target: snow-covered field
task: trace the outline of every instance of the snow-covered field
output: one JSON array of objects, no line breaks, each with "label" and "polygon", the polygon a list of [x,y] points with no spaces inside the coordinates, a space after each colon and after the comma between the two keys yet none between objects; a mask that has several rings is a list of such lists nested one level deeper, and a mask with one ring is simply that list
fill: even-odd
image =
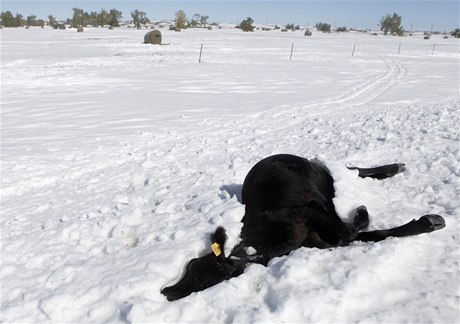
[{"label": "snow-covered field", "polygon": [[[459,40],[434,37],[426,41],[420,36],[402,38],[351,34],[303,36],[303,32],[266,32],[244,33],[238,30],[189,30],[179,33],[162,30],[165,46],[141,45],[145,31],[95,29],[58,31],[47,29],[2,29],[1,34],[1,182],[1,321],[6,322],[121,322],[125,323],[156,322],[245,323],[259,322],[370,323],[408,322],[415,323],[457,323],[460,319],[460,160]],[[397,226],[427,213],[438,213],[446,219],[446,229],[428,234],[373,243],[357,242],[348,247],[325,250],[301,248],[286,256],[273,259],[267,267],[252,265],[240,276],[175,302],[167,302],[160,289],[177,281],[189,259],[210,252],[209,235],[219,225],[226,227],[231,244],[237,241],[245,208],[240,202],[241,186],[247,172],[259,159],[275,153],[290,153],[324,160],[336,178],[336,208],[345,221],[353,208],[364,203],[370,212],[370,230]],[[345,165],[371,166],[402,161],[408,166],[404,174],[382,181],[358,178],[354,172],[345,170]],[[202,63],[197,63],[202,42]]]}]

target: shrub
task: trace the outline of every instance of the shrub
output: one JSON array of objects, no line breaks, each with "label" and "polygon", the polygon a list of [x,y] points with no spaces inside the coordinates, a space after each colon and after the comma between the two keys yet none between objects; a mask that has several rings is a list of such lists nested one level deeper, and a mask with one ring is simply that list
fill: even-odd
[{"label": "shrub", "polygon": [[304,34],[304,36],[312,36],[312,32],[311,31],[307,29]]},{"label": "shrub", "polygon": [[246,32],[250,32],[254,31],[254,27],[253,24],[254,20],[252,18],[248,17],[246,19],[241,22],[239,26],[241,30],[245,31]]},{"label": "shrub", "polygon": [[317,30],[322,32],[325,33],[330,33],[331,29],[331,25],[330,24],[322,23],[317,23],[316,26]]},{"label": "shrub", "polygon": [[452,36],[456,38],[460,38],[460,29],[458,28],[455,29],[455,30],[451,32],[451,36]]},{"label": "shrub", "polygon": [[140,11],[137,9],[130,13],[133,20],[133,22],[137,29],[141,29],[141,25],[144,25],[150,22],[150,21],[147,17],[146,12]]},{"label": "shrub", "polygon": [[404,34],[404,30],[401,25],[402,17],[395,13],[391,16],[388,14],[381,19],[380,21],[381,31],[383,31],[385,36],[389,32],[391,33],[389,34],[401,36]]},{"label": "shrub", "polygon": [[285,27],[286,30],[290,30],[294,31],[295,27],[293,23],[289,24],[288,23]]},{"label": "shrub", "polygon": [[175,21],[176,31],[180,31],[181,29],[185,29],[187,26],[187,20],[185,12],[182,10],[180,10],[175,13],[176,20],[175,18]]}]

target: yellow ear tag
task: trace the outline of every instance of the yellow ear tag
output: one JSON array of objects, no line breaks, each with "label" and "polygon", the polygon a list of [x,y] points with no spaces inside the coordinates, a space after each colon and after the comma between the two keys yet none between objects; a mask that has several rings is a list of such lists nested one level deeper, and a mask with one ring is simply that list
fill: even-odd
[{"label": "yellow ear tag", "polygon": [[212,250],[216,256],[218,256],[222,253],[221,250],[220,245],[216,242],[211,245]]}]

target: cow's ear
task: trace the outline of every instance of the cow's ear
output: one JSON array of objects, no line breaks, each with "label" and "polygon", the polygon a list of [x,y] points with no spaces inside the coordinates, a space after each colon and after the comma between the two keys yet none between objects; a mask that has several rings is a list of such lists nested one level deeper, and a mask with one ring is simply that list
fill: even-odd
[{"label": "cow's ear", "polygon": [[224,228],[219,226],[216,230],[211,236],[211,246],[212,250],[216,257],[220,257],[218,256],[224,257],[224,245],[227,239],[227,236]]}]

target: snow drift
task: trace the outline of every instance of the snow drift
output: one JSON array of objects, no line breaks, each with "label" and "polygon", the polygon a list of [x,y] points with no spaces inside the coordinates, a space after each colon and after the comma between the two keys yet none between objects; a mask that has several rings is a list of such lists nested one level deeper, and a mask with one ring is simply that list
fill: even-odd
[{"label": "snow drift", "polygon": [[[168,46],[141,45],[144,31],[88,29],[84,32],[32,29],[2,29],[2,98],[1,315],[4,322],[317,322],[458,322],[459,314],[460,151],[458,74],[459,44],[456,39],[375,37],[355,34],[304,36],[300,33],[255,32],[249,35],[236,30],[190,30],[179,33],[163,31],[163,37]],[[326,250],[302,248],[270,262],[268,266],[250,265],[243,275],[170,304],[160,293],[161,288],[177,280],[188,260],[209,251],[208,237],[221,224],[227,229],[230,245],[237,242],[245,207],[240,203],[241,185],[248,170],[261,158],[276,153],[288,153],[325,160],[336,181],[336,208],[345,221],[352,209],[364,203],[370,212],[370,229],[390,228],[432,212],[444,216],[447,228],[430,234]],[[396,162],[406,163],[407,172],[385,181],[357,178],[345,165],[371,166]],[[200,44],[204,43],[202,63],[198,63]],[[288,58],[292,42],[296,44],[292,59]],[[353,58],[350,52],[357,43]]]}]

